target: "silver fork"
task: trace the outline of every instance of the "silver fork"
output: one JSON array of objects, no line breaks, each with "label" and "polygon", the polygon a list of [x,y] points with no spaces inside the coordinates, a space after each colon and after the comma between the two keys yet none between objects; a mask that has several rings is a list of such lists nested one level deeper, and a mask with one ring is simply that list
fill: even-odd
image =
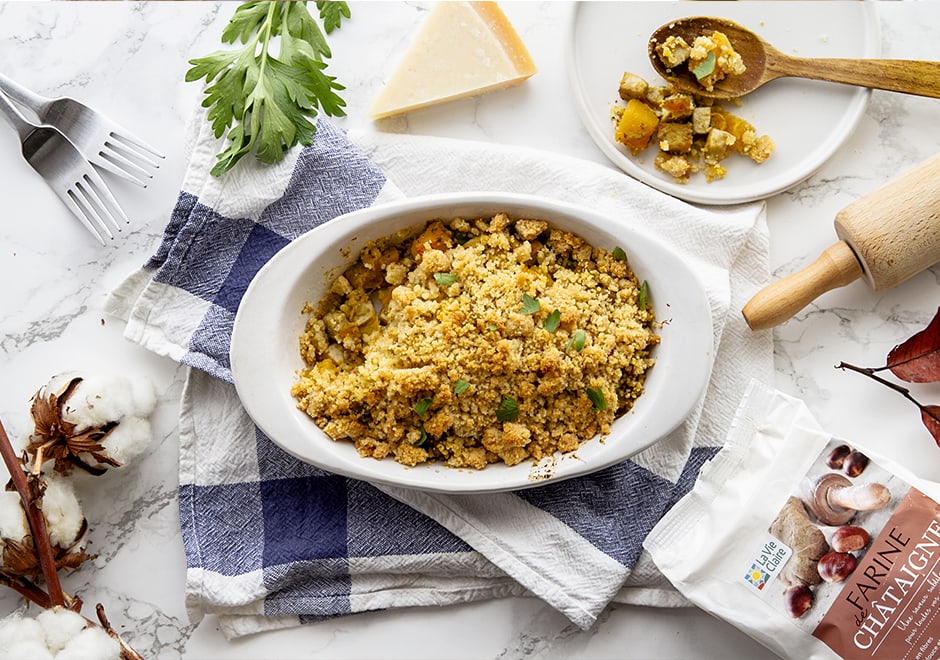
[{"label": "silver fork", "polygon": [[75,99],[67,97],[50,98],[37,94],[0,73],[0,89],[10,97],[35,113],[40,123],[54,126],[67,136],[91,163],[146,188],[149,180],[153,177],[152,170],[159,168],[161,162],[165,157],[153,148],[110,119]]},{"label": "silver fork", "polygon": [[103,244],[114,237],[113,230],[121,231],[121,222],[128,224],[128,218],[101,177],[70,140],[54,127],[34,124],[26,119],[8,97],[0,91],[0,110],[20,136],[23,157],[44,179],[88,230]]}]

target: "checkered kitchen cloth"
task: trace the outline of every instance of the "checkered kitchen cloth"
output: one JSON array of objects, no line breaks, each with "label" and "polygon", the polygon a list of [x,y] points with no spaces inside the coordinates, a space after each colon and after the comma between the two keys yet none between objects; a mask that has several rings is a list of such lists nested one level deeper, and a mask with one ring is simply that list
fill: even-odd
[{"label": "checkered kitchen cloth", "polygon": [[[438,605],[515,595],[536,595],[586,629],[610,601],[652,605],[686,605],[642,552],[642,539],[675,501],[689,490],[702,463],[716,453],[748,381],[773,377],[770,333],[750,333],[737,310],[768,279],[766,227],[762,204],[706,212],[659,193],[611,169],[539,151],[435,138],[368,133],[349,136],[322,120],[313,146],[293,150],[280,164],[264,167],[246,159],[220,180],[207,175],[219,148],[205,121],[193,121],[190,165],[161,246],[146,266],[130,276],[110,298],[111,311],[127,320],[126,337],[190,367],[181,410],[180,515],[187,560],[187,603],[193,620],[214,612],[229,637],[356,612],[401,606]],[[589,476],[511,493],[451,496],[373,485],[324,472],[287,455],[256,429],[240,405],[231,382],[228,346],[237,306],[252,277],[271,256],[300,234],[345,212],[405,196],[464,190],[521,191],[588,205],[659,236],[684,254],[705,285],[711,302],[717,358],[704,402],[677,431],[638,457]]]}]

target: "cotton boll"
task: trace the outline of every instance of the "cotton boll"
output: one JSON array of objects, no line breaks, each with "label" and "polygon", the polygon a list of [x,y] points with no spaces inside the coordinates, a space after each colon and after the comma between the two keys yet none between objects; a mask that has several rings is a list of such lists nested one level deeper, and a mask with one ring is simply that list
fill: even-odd
[{"label": "cotton boll", "polygon": [[119,642],[113,638],[102,628],[90,626],[80,632],[66,644],[64,648],[55,655],[55,660],[120,660],[121,650]]},{"label": "cotton boll", "polygon": [[[27,519],[18,493],[10,491],[0,491],[0,537],[16,541],[22,541],[27,535],[29,531]],[[0,542],[0,548],[2,548],[2,542]]]},{"label": "cotton boll", "polygon": [[142,453],[153,439],[148,419],[155,409],[157,401],[156,392],[152,382],[146,378],[104,377],[100,375],[82,375],[82,380],[67,400],[63,419],[75,425],[77,432],[117,423],[101,441],[108,455],[123,465]]},{"label": "cotton boll", "polygon": [[140,378],[136,379],[129,379],[133,407],[130,414],[137,417],[148,418],[154,411],[157,404],[157,397],[156,390],[152,381],[146,378]]},{"label": "cotton boll", "polygon": [[42,507],[51,543],[64,548],[72,545],[77,539],[84,522],[84,516],[71,482],[63,478],[52,478],[47,481]]},{"label": "cotton boll", "polygon": [[124,465],[145,451],[152,440],[152,432],[150,423],[148,419],[139,417],[126,417],[114,428],[108,434],[101,443],[105,448],[109,456]]},{"label": "cotton boll", "polygon": [[78,431],[99,426],[119,420],[133,411],[135,407],[132,389],[127,381],[121,378],[109,378],[91,374],[81,374],[82,379],[69,398],[64,408],[63,419],[76,425]]},{"label": "cotton boll", "polygon": [[53,655],[47,648],[42,626],[34,619],[15,613],[0,621],[0,660],[22,660],[27,658],[31,660],[53,660]]},{"label": "cotton boll", "polygon": [[[157,406],[157,395],[153,384],[147,377],[135,378],[69,372],[55,376],[35,394],[31,409],[36,431],[29,436],[34,448],[29,452],[38,458],[40,445],[44,448],[43,467],[49,464],[49,455],[55,458],[53,467],[57,473],[69,475],[77,468],[98,476],[112,467],[119,467],[142,453],[152,440],[149,418]],[[83,435],[86,444],[69,445],[70,438]]]},{"label": "cotton boll", "polygon": [[66,608],[58,607],[42,611],[36,618],[41,627],[46,646],[53,654],[57,654],[68,645],[70,641],[86,628],[88,622],[79,614]]}]

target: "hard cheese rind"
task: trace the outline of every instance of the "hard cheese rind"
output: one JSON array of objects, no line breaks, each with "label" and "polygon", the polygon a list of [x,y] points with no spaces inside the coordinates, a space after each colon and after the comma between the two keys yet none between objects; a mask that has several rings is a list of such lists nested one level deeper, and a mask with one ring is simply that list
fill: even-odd
[{"label": "hard cheese rind", "polygon": [[536,72],[536,67],[525,46],[500,8],[493,2],[440,2],[435,5],[412,45],[372,106],[370,114],[373,119],[380,119],[436,104],[508,87],[521,83]]}]

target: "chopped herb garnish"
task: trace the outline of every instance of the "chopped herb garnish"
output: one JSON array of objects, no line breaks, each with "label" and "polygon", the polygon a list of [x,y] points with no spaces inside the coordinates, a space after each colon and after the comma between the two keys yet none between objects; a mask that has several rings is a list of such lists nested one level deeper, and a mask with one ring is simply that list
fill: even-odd
[{"label": "chopped herb garnish", "polygon": [[413,444],[416,446],[422,446],[426,441],[429,436],[422,423],[419,427],[420,435],[421,433],[419,441]]},{"label": "chopped herb garnish", "polygon": [[557,329],[560,323],[560,310],[555,309],[543,320],[543,328],[550,333],[554,333]]},{"label": "chopped herb garnish", "polygon": [[648,307],[649,293],[649,287],[648,282],[644,280],[641,284],[637,300],[637,304],[638,308],[642,309],[646,309]]},{"label": "chopped herb garnish", "polygon": [[709,52],[709,53],[705,60],[697,66],[691,70],[699,81],[711,74],[715,71],[716,63],[716,57],[714,52]]},{"label": "chopped herb garnish", "polygon": [[455,283],[456,279],[456,275],[451,273],[434,273],[434,278],[438,285],[446,287],[451,285]]},{"label": "chopped herb garnish", "polygon": [[569,340],[566,346],[566,352],[573,348],[575,351],[580,352],[584,347],[586,339],[586,333],[582,330],[577,330]]},{"label": "chopped herb garnish", "polygon": [[454,393],[458,396],[466,391],[470,386],[469,382],[462,379],[456,380],[453,385],[453,389]]},{"label": "chopped herb garnish", "polygon": [[510,422],[515,421],[518,417],[518,402],[512,397],[505,396],[507,397],[503,397],[496,411],[496,416],[499,422]]},{"label": "chopped herb garnish", "polygon": [[539,300],[527,294],[523,294],[522,307],[519,313],[530,315],[537,313],[541,309]]},{"label": "chopped herb garnish", "polygon": [[417,402],[414,406],[413,410],[417,413],[419,417],[423,417],[427,412],[432,404],[433,400],[432,398],[423,398]]},{"label": "chopped herb garnish", "polygon": [[499,328],[496,325],[492,324],[488,324],[487,323],[486,328],[488,331],[495,331]]},{"label": "chopped herb garnish", "polygon": [[622,261],[627,261],[627,256],[625,252],[620,246],[614,248],[612,252],[612,256],[617,260]]},{"label": "chopped herb garnish", "polygon": [[607,409],[607,403],[602,391],[600,388],[591,388],[586,388],[586,393],[592,404],[594,409],[599,411]]}]

